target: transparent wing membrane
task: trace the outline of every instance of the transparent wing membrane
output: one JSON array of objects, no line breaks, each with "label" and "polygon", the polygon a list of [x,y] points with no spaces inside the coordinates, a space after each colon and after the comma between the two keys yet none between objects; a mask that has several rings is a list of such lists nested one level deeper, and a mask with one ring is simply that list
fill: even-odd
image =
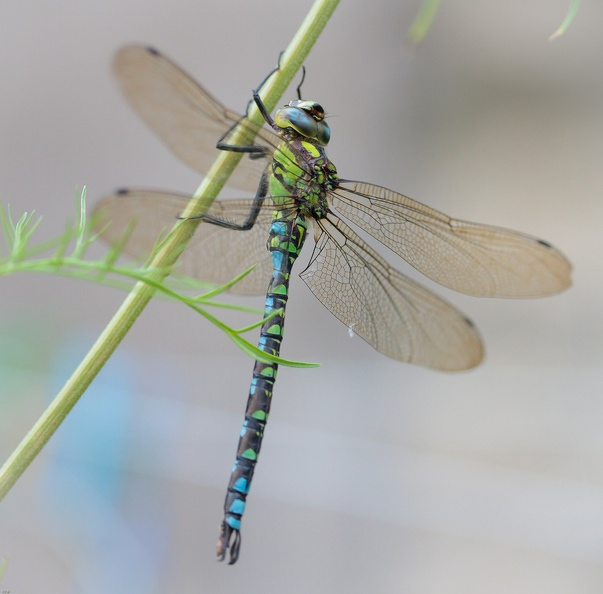
[{"label": "transparent wing membrane", "polygon": [[[118,52],[114,61],[114,70],[123,93],[132,107],[145,122],[181,160],[195,170],[205,175],[219,153],[216,144],[234,125],[241,122],[241,116],[223,106],[181,69],[156,51],[146,47],[126,46]],[[246,190],[255,191],[266,161],[245,155],[228,181],[229,185]],[[280,140],[270,129],[263,128],[252,130],[258,134],[253,143],[272,152]],[[245,119],[241,125],[251,126]]]},{"label": "transparent wing membrane", "polygon": [[382,187],[362,182],[349,182],[345,181],[333,193],[333,205],[339,213],[388,247],[426,276],[444,286],[468,295],[494,297],[533,297],[553,294],[569,287],[571,266],[563,255],[547,243],[534,237],[502,228],[453,219],[405,196]]},{"label": "transparent wing membrane", "polygon": [[471,368],[482,360],[482,346],[478,332],[465,316],[442,299],[392,268],[351,229],[335,216],[316,222],[321,231],[310,264],[300,276],[319,300],[342,322],[380,352],[394,359],[437,369],[452,371]]},{"label": "transparent wing membrane", "polygon": [[[570,284],[570,264],[561,253],[542,240],[510,230],[453,219],[403,195],[376,185],[341,179],[328,197],[335,212],[314,222],[317,243],[310,264],[301,275],[316,297],[340,320],[379,351],[395,359],[450,371],[472,367],[481,361],[482,349],[478,332],[462,313],[390,266],[334,213],[370,234],[432,280],[457,291],[475,296],[520,297],[544,296],[561,291]],[[223,106],[196,83],[185,72],[154,50],[134,46],[121,49],[115,60],[115,70],[126,98],[136,111],[182,161],[204,174],[217,155],[216,141],[228,143],[234,124],[249,126],[248,122]],[[253,229],[246,231],[229,230],[215,224],[202,223],[179,261],[179,271],[203,280],[223,284],[256,263],[256,269],[231,290],[246,294],[264,293],[273,269],[266,245],[274,202],[267,196]],[[105,198],[98,207],[103,219],[113,221],[104,237],[111,242],[120,239],[132,220],[137,221],[124,251],[138,258],[145,258],[155,244],[158,234],[172,227],[188,197],[164,192],[131,190]],[[258,130],[253,146],[261,147],[253,159],[245,155],[228,183],[255,192],[266,163],[282,140],[268,127]],[[254,200],[216,200],[208,214],[219,221],[241,223],[246,219]],[[300,198],[293,196],[287,207],[294,211]],[[300,178],[299,187],[309,182]],[[280,153],[281,161],[290,158]]]},{"label": "transparent wing membrane", "polygon": [[[254,265],[255,269],[229,290],[235,294],[265,294],[272,271],[272,265],[266,245],[271,218],[271,202],[269,201],[261,212],[255,225],[249,231],[233,231],[213,224],[201,223],[177,262],[176,271],[210,283],[224,284]],[[168,232],[177,221],[178,214],[183,211],[190,197],[172,193],[147,190],[126,190],[103,199],[95,211],[95,228],[100,229],[109,224],[102,237],[110,243],[119,243],[131,227],[123,252],[137,259],[145,260],[155,245],[159,236]],[[253,199],[236,200],[216,200],[208,214],[236,222],[243,220],[251,208]]]}]

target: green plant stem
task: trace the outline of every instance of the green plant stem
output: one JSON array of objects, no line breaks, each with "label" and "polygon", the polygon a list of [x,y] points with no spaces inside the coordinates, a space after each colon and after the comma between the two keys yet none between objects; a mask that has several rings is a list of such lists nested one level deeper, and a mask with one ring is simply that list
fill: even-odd
[{"label": "green plant stem", "polygon": [[566,16],[564,20],[557,30],[549,37],[549,41],[553,41],[564,34],[574,19],[577,13],[580,4],[580,0],[571,0],[569,8]]},{"label": "green plant stem", "polygon": [[[156,288],[147,283],[139,282],[134,287],[120,308],[64,386],[4,464],[0,470],[0,500],[4,497],[56,430],[107,361],[155,293]],[[270,110],[274,109],[280,97],[305,59],[338,4],[338,0],[316,0],[303,23],[280,60],[280,67],[263,88],[265,94],[264,101]],[[224,150],[218,157],[184,212],[183,216],[197,215],[205,211],[219,192],[242,155]],[[199,219],[179,220],[149,266],[158,270],[155,280],[161,282],[187,244],[201,220]],[[229,141],[235,144],[251,143],[249,131],[238,129]],[[261,115],[253,108],[249,116],[251,121],[261,125]]]},{"label": "green plant stem", "polygon": [[417,15],[408,30],[407,39],[413,44],[417,45],[420,44],[431,27],[439,8],[440,0],[424,0]]}]

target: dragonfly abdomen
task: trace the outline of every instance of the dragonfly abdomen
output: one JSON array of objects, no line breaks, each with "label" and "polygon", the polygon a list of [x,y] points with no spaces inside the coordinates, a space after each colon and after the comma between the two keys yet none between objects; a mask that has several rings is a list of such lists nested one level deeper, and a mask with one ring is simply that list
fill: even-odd
[{"label": "dragonfly abdomen", "polygon": [[[227,550],[230,546],[230,564],[236,562],[240,546],[240,528],[246,500],[261,447],[265,426],[269,415],[278,365],[271,362],[255,361],[245,416],[238,445],[236,458],[229,482],[224,505],[224,518],[217,547],[217,555],[220,560],[224,559]],[[294,215],[286,218],[283,211],[276,211],[269,235],[268,246],[272,257],[273,271],[265,302],[265,316],[268,318],[261,327],[258,348],[267,354],[279,356],[282,339],[289,283],[292,266],[300,252],[306,235],[307,226],[303,217]]]}]

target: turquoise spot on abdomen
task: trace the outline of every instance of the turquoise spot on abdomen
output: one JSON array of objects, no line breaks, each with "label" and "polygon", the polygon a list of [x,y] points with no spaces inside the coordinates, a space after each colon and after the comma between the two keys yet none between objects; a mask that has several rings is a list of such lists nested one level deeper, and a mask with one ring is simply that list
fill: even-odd
[{"label": "turquoise spot on abdomen", "polygon": [[236,499],[231,505],[229,511],[232,513],[236,514],[243,515],[245,508],[245,502],[239,499]]},{"label": "turquoise spot on abdomen", "polygon": [[249,483],[245,478],[241,477],[236,481],[232,488],[236,491],[241,493],[246,494],[249,492]]},{"label": "turquoise spot on abdomen", "polygon": [[241,520],[233,517],[232,516],[228,516],[225,520],[228,525],[232,528],[236,530],[240,530],[241,526]]}]

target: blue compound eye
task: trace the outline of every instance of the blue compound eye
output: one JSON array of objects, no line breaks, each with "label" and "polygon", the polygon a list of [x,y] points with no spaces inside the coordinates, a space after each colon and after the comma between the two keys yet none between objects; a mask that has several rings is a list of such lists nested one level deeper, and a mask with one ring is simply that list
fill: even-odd
[{"label": "blue compound eye", "polygon": [[317,132],[317,122],[308,112],[295,106],[286,106],[279,110],[275,117],[275,123],[282,128],[292,128],[306,138],[313,139]]},{"label": "blue compound eye", "polygon": [[322,120],[325,114],[324,109],[318,104],[314,102],[297,100],[291,102],[276,113],[274,120],[279,127],[284,129],[291,128],[306,138],[317,141],[321,144],[326,145],[330,139],[330,129],[327,123]]},{"label": "blue compound eye", "polygon": [[319,143],[323,145],[327,145],[330,139],[331,132],[328,124],[323,121],[317,122],[318,131],[317,129],[316,139]]}]

